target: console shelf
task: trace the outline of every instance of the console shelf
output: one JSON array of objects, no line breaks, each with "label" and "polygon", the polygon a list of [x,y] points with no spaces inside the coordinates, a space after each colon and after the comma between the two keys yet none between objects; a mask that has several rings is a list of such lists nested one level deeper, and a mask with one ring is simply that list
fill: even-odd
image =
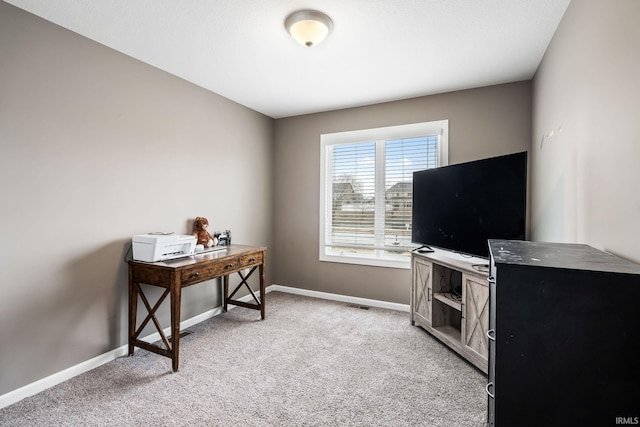
[{"label": "console shelf", "polygon": [[434,293],[433,295],[435,300],[437,300],[459,311],[463,310],[462,309],[462,305],[461,301],[459,301],[455,300],[448,296],[449,295],[451,294],[447,293]]},{"label": "console shelf", "polygon": [[411,323],[422,327],[481,370],[487,373],[489,342],[486,334],[489,322],[488,313],[489,290],[486,273],[478,270],[478,265],[485,265],[488,261],[477,258],[466,258],[458,254],[436,249],[430,253],[412,253],[412,264]]},{"label": "console shelf", "polygon": [[461,339],[461,333],[460,329],[457,328],[452,326],[439,326],[441,327],[437,327],[433,328],[436,332],[443,335],[449,339],[451,339],[456,342],[460,341]]}]

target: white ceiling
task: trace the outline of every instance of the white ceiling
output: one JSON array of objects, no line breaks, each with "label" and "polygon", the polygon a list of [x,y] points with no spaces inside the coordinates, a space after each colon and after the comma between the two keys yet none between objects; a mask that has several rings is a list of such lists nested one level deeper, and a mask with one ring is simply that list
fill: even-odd
[{"label": "white ceiling", "polygon": [[[83,0],[7,0],[5,1],[98,42],[274,118],[279,118],[523,80],[532,78],[570,0]],[[309,49],[298,44],[284,30],[284,19],[293,11],[307,8],[321,10],[330,16],[334,23],[334,30],[321,45]]]}]

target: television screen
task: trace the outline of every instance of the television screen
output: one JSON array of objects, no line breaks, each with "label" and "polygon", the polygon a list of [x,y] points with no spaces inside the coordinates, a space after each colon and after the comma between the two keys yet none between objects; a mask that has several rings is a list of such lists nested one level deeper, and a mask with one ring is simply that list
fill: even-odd
[{"label": "television screen", "polygon": [[414,172],[413,179],[412,242],[482,257],[488,258],[487,239],[504,239],[525,240],[526,218],[527,152],[508,155]]}]

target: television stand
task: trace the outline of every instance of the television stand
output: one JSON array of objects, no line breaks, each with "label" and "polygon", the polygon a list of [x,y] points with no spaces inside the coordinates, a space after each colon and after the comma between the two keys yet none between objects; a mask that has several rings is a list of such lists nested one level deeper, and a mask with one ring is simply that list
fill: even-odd
[{"label": "television stand", "polygon": [[488,271],[477,270],[478,265],[483,266],[487,261],[480,258],[464,257],[456,253],[438,249],[428,253],[412,252],[411,324],[420,326],[482,371],[487,373],[489,344],[487,334],[489,319],[489,296]]}]

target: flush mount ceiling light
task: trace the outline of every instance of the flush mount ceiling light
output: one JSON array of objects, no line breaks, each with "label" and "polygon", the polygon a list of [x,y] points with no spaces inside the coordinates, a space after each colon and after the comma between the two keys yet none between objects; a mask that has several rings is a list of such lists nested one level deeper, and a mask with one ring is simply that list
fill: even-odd
[{"label": "flush mount ceiling light", "polygon": [[332,20],[325,14],[321,12],[313,10],[302,10],[293,13],[286,18],[285,23],[285,28],[297,42],[305,46],[310,47],[318,45],[327,37],[333,26]]}]

